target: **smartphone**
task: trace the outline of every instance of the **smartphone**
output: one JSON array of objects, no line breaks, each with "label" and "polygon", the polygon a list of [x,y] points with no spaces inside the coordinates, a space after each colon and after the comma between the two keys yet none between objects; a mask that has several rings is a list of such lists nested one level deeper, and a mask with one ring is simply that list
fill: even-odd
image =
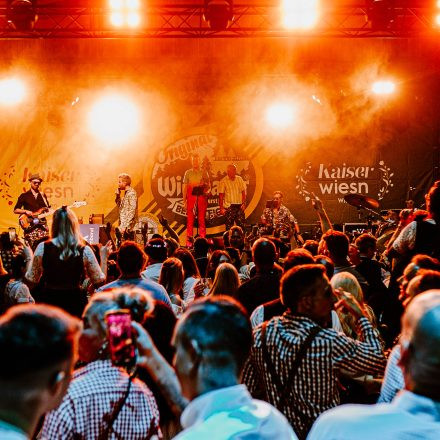
[{"label": "smartphone", "polygon": [[130,311],[126,309],[119,309],[121,310],[110,311],[106,313],[105,318],[107,325],[107,331],[111,358],[113,365],[120,366],[131,367],[135,365],[136,359],[136,353],[135,342],[133,336],[133,331],[131,325],[131,320]]},{"label": "smartphone", "polygon": [[8,230],[10,243],[14,243],[15,242],[17,237],[16,228],[14,227],[9,227]]}]

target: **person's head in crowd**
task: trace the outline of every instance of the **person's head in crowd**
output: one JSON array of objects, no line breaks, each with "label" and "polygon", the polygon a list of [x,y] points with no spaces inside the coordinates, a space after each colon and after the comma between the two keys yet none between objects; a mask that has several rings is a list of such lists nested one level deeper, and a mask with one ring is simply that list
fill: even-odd
[{"label": "person's head in crowd", "polygon": [[223,249],[230,246],[229,237],[229,230],[228,230],[224,232],[223,237],[223,247],[218,249]]},{"label": "person's head in crowd", "polygon": [[406,209],[408,210],[412,210],[416,207],[415,206],[414,200],[406,200],[405,203]]},{"label": "person's head in crowd", "polygon": [[13,249],[14,245],[14,244],[15,243],[11,242],[9,232],[2,232],[0,235],[0,250],[10,251]]},{"label": "person's head in crowd", "polygon": [[232,263],[238,271],[239,270],[240,270],[241,265],[241,261],[240,254],[238,249],[233,247],[228,247],[225,249],[228,254],[230,257]]},{"label": "person's head in crowd", "polygon": [[325,269],[322,265],[312,264],[307,264],[294,267],[285,273],[281,279],[280,292],[281,303],[293,314],[298,314],[307,317],[311,319],[323,327],[328,327],[331,322],[331,313],[335,300],[332,287],[325,273]]},{"label": "person's head in crowd", "polygon": [[318,252],[319,243],[318,241],[309,239],[305,241],[302,247],[307,250],[313,255],[311,256],[316,256]]},{"label": "person's head in crowd", "polygon": [[145,265],[146,261],[146,255],[139,245],[132,241],[124,241],[118,251],[117,260],[117,264],[119,269],[121,273],[121,278],[138,278]]},{"label": "person's head in crowd", "polygon": [[174,238],[165,238],[164,240],[166,244],[167,250],[167,258],[173,256],[174,252],[178,249],[180,245],[179,244]]},{"label": "person's head in crowd", "polygon": [[143,326],[153,340],[156,347],[169,363],[171,364],[174,354],[174,349],[171,343],[173,333],[177,320],[176,316],[170,307],[162,301],[157,301],[153,300],[154,304],[154,308],[152,312],[147,314]]},{"label": "person's head in crowd", "polygon": [[256,240],[252,248],[252,254],[255,265],[257,272],[269,271],[273,269],[278,257],[274,243],[270,240],[266,238],[261,238]]},{"label": "person's head in crowd", "polygon": [[371,259],[375,256],[377,243],[377,239],[372,235],[367,233],[363,233],[355,240],[355,244],[359,251],[360,256],[365,257]]},{"label": "person's head in crowd", "polygon": [[440,272],[438,271],[427,269],[420,269],[417,273],[409,282],[406,288],[405,295],[402,302],[405,307],[410,303],[415,296],[428,290],[436,289],[440,289]]},{"label": "person's head in crowd", "polygon": [[[374,313],[364,301],[364,295],[361,287],[355,276],[348,272],[341,272],[334,275],[331,279],[330,283],[334,290],[339,289],[352,294],[357,301],[362,307],[367,314],[370,321],[375,325],[375,320]],[[357,340],[357,320],[352,317],[354,316],[343,308],[336,310],[345,334]]]},{"label": "person's head in crowd", "polygon": [[79,341],[79,356],[81,360],[88,363],[98,360],[110,359],[110,355],[105,316],[107,312],[123,309],[130,310],[131,319],[142,324],[145,320],[148,314],[153,310],[154,306],[153,302],[149,294],[140,289],[132,288],[119,288],[94,294],[85,309],[83,316],[83,327]]},{"label": "person's head in crowd", "polygon": [[209,250],[210,246],[208,240],[204,237],[197,237],[194,242],[194,257],[197,258],[203,257],[207,257]]},{"label": "person's head in crowd", "polygon": [[408,306],[402,318],[402,332],[400,340],[401,357],[399,363],[403,373],[406,389],[415,393],[429,398],[437,402],[440,402],[440,290],[430,290],[415,297]]},{"label": "person's head in crowd", "polygon": [[23,278],[25,274],[26,270],[26,261],[23,255],[21,254],[20,254],[13,256],[11,266],[12,272],[11,274],[14,279],[18,280]]},{"label": "person's head in crowd", "polygon": [[218,265],[225,262],[232,263],[231,259],[229,255],[226,251],[222,250],[215,250],[211,255],[208,262],[206,276],[209,278],[214,279],[216,271]]},{"label": "person's head in crowd", "polygon": [[174,254],[174,257],[179,259],[183,265],[184,275],[184,279],[191,277],[200,278],[199,270],[195,260],[191,252],[187,249],[183,248],[178,248]]},{"label": "person's head in crowd", "polygon": [[51,229],[51,238],[55,239],[54,244],[61,250],[60,259],[62,260],[66,260],[73,256],[79,256],[79,247],[83,245],[84,241],[80,233],[79,223],[76,215],[73,210],[66,207],[63,207],[56,210],[53,215],[53,221]]},{"label": "person's head in crowd", "polygon": [[240,284],[239,276],[237,270],[235,266],[229,263],[221,263],[217,268],[214,279],[213,284],[210,290],[210,294],[215,295],[225,295],[234,296],[236,293]]},{"label": "person's head in crowd", "polygon": [[333,230],[328,230],[322,237],[325,252],[323,253],[328,255],[332,260],[336,266],[341,265],[345,265],[349,262],[347,260],[349,248],[349,240],[346,234],[342,232]]},{"label": "person's head in crowd", "polygon": [[284,272],[286,272],[293,267],[300,265],[309,264],[314,264],[314,260],[312,254],[308,250],[300,248],[289,251],[284,261]]},{"label": "person's head in crowd", "polygon": [[402,209],[400,212],[399,217],[401,226],[403,227],[410,223],[414,218],[414,210],[412,209]]},{"label": "person's head in crowd", "polygon": [[27,436],[31,438],[41,416],[45,413],[55,408],[60,404],[69,384],[77,352],[77,344],[80,328],[79,321],[60,309],[43,305],[20,305],[10,308],[0,319],[0,350],[2,357],[0,364],[0,420],[9,423],[25,432]]},{"label": "person's head in crowd", "polygon": [[410,281],[418,274],[419,270],[424,269],[429,269],[437,271],[440,271],[440,261],[427,255],[419,254],[413,257],[410,262],[405,268],[402,276],[398,280],[400,287],[400,294],[399,298],[403,301],[406,296],[406,290]]},{"label": "person's head in crowd", "polygon": [[243,250],[244,246],[244,242],[245,236],[243,230],[240,226],[235,225],[234,224],[229,231],[229,236],[228,234],[229,242],[229,247],[231,247],[239,250]]},{"label": "person's head in crowd", "polygon": [[177,324],[174,336],[174,345],[176,352],[174,359],[174,365],[182,390],[183,395],[190,400],[208,392],[239,384],[242,370],[249,355],[253,340],[251,326],[245,310],[239,303],[227,296],[214,296],[196,301],[190,305]]},{"label": "person's head in crowd", "polygon": [[314,260],[315,264],[322,264],[325,268],[327,277],[329,280],[333,277],[334,273],[334,264],[333,262],[328,256],[319,254],[314,257]]},{"label": "person's head in crowd", "polygon": [[356,266],[361,263],[360,254],[358,249],[356,245],[351,243],[349,246],[349,260],[351,264]]},{"label": "person's head in crowd", "polygon": [[148,264],[163,263],[167,257],[167,249],[166,242],[161,238],[151,238],[147,243],[144,250],[148,258]]},{"label": "person's head in crowd", "polygon": [[430,217],[432,217],[435,221],[440,220],[440,180],[436,181],[425,196],[426,204],[426,208],[429,213]]},{"label": "person's head in crowd", "polygon": [[267,238],[271,241],[272,241],[275,246],[278,258],[280,258],[284,259],[289,251],[290,249],[290,243],[288,246],[281,238],[273,236],[268,236],[265,238]]},{"label": "person's head in crowd", "polygon": [[181,295],[184,279],[184,274],[183,265],[180,259],[172,257],[165,260],[162,266],[159,278],[159,282],[165,289],[169,295]]}]

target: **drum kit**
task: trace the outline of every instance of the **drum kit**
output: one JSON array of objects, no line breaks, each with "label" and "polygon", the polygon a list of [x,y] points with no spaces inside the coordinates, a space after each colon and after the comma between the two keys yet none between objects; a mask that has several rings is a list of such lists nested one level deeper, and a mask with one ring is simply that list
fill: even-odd
[{"label": "drum kit", "polygon": [[376,236],[378,248],[385,247],[386,243],[392,236],[397,226],[396,222],[383,216],[383,215],[376,210],[379,208],[379,201],[373,198],[360,194],[350,194],[343,196],[346,203],[358,209],[359,217],[365,219],[367,223],[367,228],[362,231],[370,233]]}]

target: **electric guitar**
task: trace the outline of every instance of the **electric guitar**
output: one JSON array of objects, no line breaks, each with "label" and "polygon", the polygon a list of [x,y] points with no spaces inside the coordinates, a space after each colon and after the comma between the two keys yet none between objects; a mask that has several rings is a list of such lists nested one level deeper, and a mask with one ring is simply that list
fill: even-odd
[{"label": "electric guitar", "polygon": [[[23,214],[19,215],[19,223],[23,230],[26,232],[30,230],[39,224],[40,224],[43,219],[51,215],[55,212],[55,208],[48,209],[47,207],[43,207],[38,210],[31,215]],[[76,208],[87,205],[87,201],[77,201],[68,206],[68,208]]]}]

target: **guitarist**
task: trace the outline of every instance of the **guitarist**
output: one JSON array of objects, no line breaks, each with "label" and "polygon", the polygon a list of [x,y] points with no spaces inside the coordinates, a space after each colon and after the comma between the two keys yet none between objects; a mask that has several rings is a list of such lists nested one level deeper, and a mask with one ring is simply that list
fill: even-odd
[{"label": "guitarist", "polygon": [[32,174],[29,178],[31,188],[20,195],[14,209],[14,213],[19,215],[24,214],[27,216],[31,224],[29,227],[24,229],[24,236],[32,248],[35,241],[47,236],[48,236],[48,229],[46,219],[39,219],[37,223],[33,224],[33,220],[37,218],[38,214],[48,211],[50,206],[46,196],[40,192],[40,185],[43,180],[39,174]]}]

